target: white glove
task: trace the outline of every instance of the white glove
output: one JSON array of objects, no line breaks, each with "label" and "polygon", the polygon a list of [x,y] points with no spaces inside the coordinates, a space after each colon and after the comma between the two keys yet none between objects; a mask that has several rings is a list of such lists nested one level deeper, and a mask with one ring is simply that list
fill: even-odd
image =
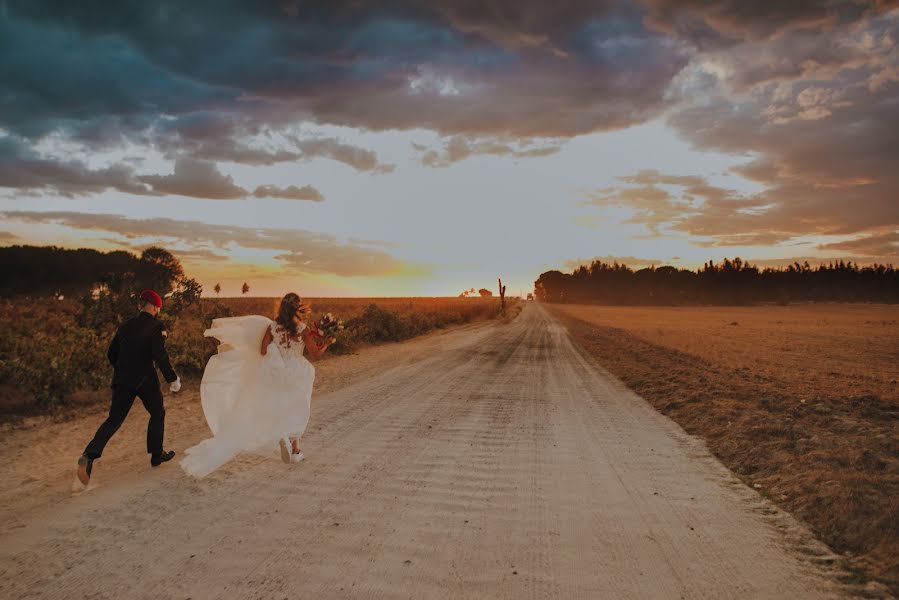
[{"label": "white glove", "polygon": [[179,376],[175,381],[170,384],[170,391],[174,393],[176,393],[180,391],[181,387],[181,381]]}]

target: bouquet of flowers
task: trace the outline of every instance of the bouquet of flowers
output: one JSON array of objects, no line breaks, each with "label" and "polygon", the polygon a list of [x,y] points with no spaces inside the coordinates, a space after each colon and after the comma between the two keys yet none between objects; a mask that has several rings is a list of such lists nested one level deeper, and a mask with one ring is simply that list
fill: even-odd
[{"label": "bouquet of flowers", "polygon": [[329,339],[336,338],[337,332],[345,329],[342,320],[334,317],[330,312],[321,317],[316,321],[313,322],[313,332],[318,336],[324,339]]}]

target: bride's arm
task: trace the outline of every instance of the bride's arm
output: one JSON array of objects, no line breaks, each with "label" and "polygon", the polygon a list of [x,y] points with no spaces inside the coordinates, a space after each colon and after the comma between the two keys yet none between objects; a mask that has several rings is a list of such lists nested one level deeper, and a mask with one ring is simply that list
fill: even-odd
[{"label": "bride's arm", "polygon": [[331,345],[332,341],[326,341],[323,343],[318,343],[318,337],[309,328],[305,328],[301,333],[305,346],[308,351],[310,359],[317,360],[323,357],[326,350]]},{"label": "bride's arm", "polygon": [[267,350],[269,345],[270,345],[274,338],[270,327],[267,328],[261,344],[261,353],[263,356],[267,355]]}]

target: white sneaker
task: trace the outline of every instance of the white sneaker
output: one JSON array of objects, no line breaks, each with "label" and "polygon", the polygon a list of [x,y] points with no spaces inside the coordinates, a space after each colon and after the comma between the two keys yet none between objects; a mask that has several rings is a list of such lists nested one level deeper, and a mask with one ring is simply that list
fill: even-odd
[{"label": "white sneaker", "polygon": [[290,458],[290,462],[293,463],[298,463],[304,460],[305,456],[304,456],[303,452],[300,452],[295,454],[291,454]]},{"label": "white sneaker", "polygon": [[291,447],[290,442],[286,438],[282,438],[279,442],[281,458],[283,462],[288,463],[288,464],[292,462]]}]

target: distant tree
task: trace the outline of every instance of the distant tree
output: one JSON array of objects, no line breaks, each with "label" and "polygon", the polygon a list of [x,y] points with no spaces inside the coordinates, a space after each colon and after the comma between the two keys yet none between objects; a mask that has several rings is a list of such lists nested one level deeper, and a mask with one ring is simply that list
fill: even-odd
[{"label": "distant tree", "polygon": [[492,297],[493,295],[492,291],[489,290],[485,288],[481,288],[478,292],[481,297]]},{"label": "distant tree", "polygon": [[250,286],[245,282],[242,287],[242,294],[247,294],[250,290]]},{"label": "distant tree", "polygon": [[216,283],[216,284],[213,289],[217,295],[219,295],[221,291],[221,287],[219,283]]},{"label": "distant tree", "polygon": [[164,297],[173,291],[175,285],[184,277],[184,271],[179,261],[167,250],[157,247],[150,247],[142,252],[135,275],[138,286],[155,290]]}]

